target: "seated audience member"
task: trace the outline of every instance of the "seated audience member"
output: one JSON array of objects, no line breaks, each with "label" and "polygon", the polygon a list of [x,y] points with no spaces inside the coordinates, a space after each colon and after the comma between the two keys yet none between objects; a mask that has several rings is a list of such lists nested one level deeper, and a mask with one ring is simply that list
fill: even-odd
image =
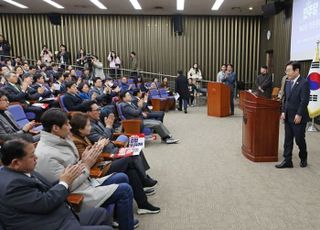
[{"label": "seated audience member", "polygon": [[84,68],[82,73],[81,78],[85,80],[85,81],[89,81],[91,79],[90,70],[89,68]]},{"label": "seated audience member", "polygon": [[[111,140],[114,132],[113,128],[114,119],[115,119],[113,114],[110,114],[105,120],[105,125],[99,120],[100,114],[100,110],[98,105],[94,101],[90,101],[86,103],[86,107],[85,111],[86,111],[90,119],[91,125],[91,130],[88,139],[93,143],[97,142],[100,139],[107,139]],[[144,155],[143,151],[141,151],[139,156],[133,158],[135,161],[137,167],[140,171],[140,173],[144,175],[146,182],[148,179],[151,184],[156,184],[156,181],[152,179],[144,172],[150,168],[150,167]],[[117,153],[119,150],[117,146],[112,142],[108,142],[108,144],[104,147],[103,151],[110,153]],[[122,142],[128,142],[128,138],[124,135],[120,135],[116,140]]]},{"label": "seated audience member", "polygon": [[4,64],[8,69],[10,71],[14,71],[14,65],[13,67],[11,59],[6,59],[4,60]]},{"label": "seated audience member", "polygon": [[15,73],[9,72],[10,73],[6,73],[5,77],[7,81],[7,83],[5,87],[4,88],[7,93],[7,96],[9,100],[9,102],[17,102],[21,103],[23,107],[25,112],[31,112],[35,113],[36,117],[36,121],[39,121],[41,116],[43,112],[42,108],[30,105],[30,101],[29,103],[30,98],[28,94],[28,90],[29,86],[27,83],[22,82],[22,85],[18,84],[18,77]]},{"label": "seated audience member", "polygon": [[34,85],[33,83],[32,88],[36,90],[39,95],[40,95],[38,99],[41,99],[39,100],[46,98],[53,98],[54,96],[52,91],[54,91],[45,83],[45,79],[42,73],[36,73],[33,78],[34,81]]},{"label": "seated audience member", "polygon": [[35,75],[36,71],[37,71],[36,66],[31,65],[30,67],[29,65],[29,69],[28,73],[33,74],[31,75]]},{"label": "seated audience member", "polygon": [[[35,132],[31,130],[35,125],[34,121],[28,123],[21,129],[12,116],[12,114],[7,110],[9,105],[9,102],[4,90],[0,90],[0,140],[4,141],[5,140],[9,139],[11,137],[21,137],[26,135],[35,134]],[[33,142],[35,142],[39,141],[40,137],[40,135],[36,135],[31,138],[33,138]]]},{"label": "seated audience member", "polygon": [[64,94],[66,91],[65,82],[65,78],[62,72],[57,72],[56,74],[55,72],[53,76],[55,80],[55,83],[53,83],[54,87],[54,93],[56,96],[60,94]]},{"label": "seated audience member", "polygon": [[94,92],[91,96],[89,92],[90,91],[90,87],[89,87],[88,83],[83,82],[79,84],[77,88],[78,88],[79,94],[80,97],[84,100],[96,100],[97,96],[98,95]]},{"label": "seated audience member", "polygon": [[24,61],[22,65],[23,72],[25,73],[29,73],[29,65],[27,61]]},{"label": "seated audience member", "polygon": [[41,133],[41,138],[36,148],[35,153],[38,159],[38,163],[36,167],[36,171],[44,176],[48,181],[52,183],[58,180],[60,174],[70,165],[79,164],[85,166],[81,174],[69,187],[69,191],[84,195],[82,207],[84,209],[101,206],[106,208],[110,204],[115,204],[116,216],[119,223],[120,229],[133,229],[134,224],[132,203],[133,195],[131,187],[128,184],[128,177],[122,173],[117,173],[110,176],[104,177],[97,179],[90,178],[89,173],[90,168],[95,164],[101,151],[100,146],[95,146],[83,152],[81,162],[79,153],[76,147],[70,137],[70,126],[67,115],[59,109],[53,108],[45,112],[41,118],[44,129]]},{"label": "seated audience member", "polygon": [[128,80],[127,77],[122,77],[121,80],[121,82],[119,86],[121,90],[120,93],[121,91],[121,93],[129,90],[130,91],[132,86],[128,84]]},{"label": "seated audience member", "polygon": [[142,77],[140,76],[138,76],[137,79],[137,83],[136,84],[137,88],[139,88],[142,92],[146,92],[147,90],[146,85],[145,87],[145,83]]},{"label": "seated audience member", "polygon": [[20,66],[16,66],[15,68],[15,72],[19,79],[20,78],[21,79],[23,74],[24,74],[23,68]]},{"label": "seated audience member", "polygon": [[4,78],[5,73],[10,72],[8,68],[6,67],[8,66],[4,66],[0,65],[0,88],[4,87],[6,82],[5,76]]},{"label": "seated audience member", "polygon": [[137,89],[136,88],[133,92],[132,103],[137,107],[141,108],[147,115],[146,119],[155,119],[160,121],[163,122],[165,113],[162,111],[151,111],[148,107],[148,94],[146,93],[144,94],[141,90]]},{"label": "seated audience member", "polygon": [[111,88],[109,87],[103,87],[103,84],[101,78],[97,77],[96,76],[93,80],[93,85],[90,91],[90,95],[96,94],[96,100],[99,105],[106,105],[111,103],[111,99],[112,99],[110,94],[111,92]]},{"label": "seated audience member", "polygon": [[[134,159],[140,156],[134,156],[114,160],[109,163],[105,166],[108,170],[107,171],[107,175],[118,172],[123,172],[127,174],[129,179],[129,183],[133,190],[134,197],[137,203],[138,207],[137,214],[152,214],[161,212],[159,207],[155,207],[148,202],[146,195],[150,195],[155,193],[155,191],[152,187],[154,187],[157,183],[157,181],[150,181],[150,179],[144,180],[145,171],[143,174],[139,173],[139,169],[137,168]],[[72,114],[70,121],[72,135],[72,139],[76,146],[80,155],[80,158],[87,147],[92,147],[91,141],[87,138],[90,134],[91,130],[91,123],[88,115],[83,113],[78,113]],[[109,143],[109,139],[104,138],[99,140],[96,144],[105,146]],[[151,187],[148,190],[144,191],[143,187]]]},{"label": "seated audience member", "polygon": [[159,134],[163,141],[168,144],[176,143],[180,140],[174,139],[173,140],[172,136],[169,131],[163,124],[161,121],[151,119],[147,119],[147,115],[143,110],[132,103],[132,99],[131,95],[129,91],[124,92],[119,95],[123,102],[121,104],[123,114],[126,118],[127,119],[138,119],[142,120],[143,126],[149,128],[154,129],[157,134]]},{"label": "seated audience member", "polygon": [[76,82],[72,81],[70,81],[65,83],[66,89],[67,91],[64,97],[64,104],[68,111],[83,111],[84,109],[84,104],[83,106],[84,100],[79,96],[76,84]]},{"label": "seated audience member", "polygon": [[[80,164],[67,166],[65,170],[61,171],[57,174],[57,181],[53,184],[48,181],[34,170],[37,163],[37,158],[34,154],[34,145],[22,139],[18,139],[5,142],[1,150],[2,153],[1,160],[4,166],[0,171],[0,222],[5,229],[13,229],[20,230],[24,229],[41,230],[43,229],[54,230],[58,229],[63,230],[89,229],[102,230],[111,230],[111,226],[106,226],[110,220],[106,211],[102,208],[95,208],[82,211],[77,215],[66,201],[69,192],[69,188],[81,174],[84,166]],[[105,225],[100,227],[95,225]]]},{"label": "seated audience member", "polygon": [[167,77],[164,77],[162,83],[160,84],[160,88],[165,88],[168,92],[170,89],[168,79]]}]

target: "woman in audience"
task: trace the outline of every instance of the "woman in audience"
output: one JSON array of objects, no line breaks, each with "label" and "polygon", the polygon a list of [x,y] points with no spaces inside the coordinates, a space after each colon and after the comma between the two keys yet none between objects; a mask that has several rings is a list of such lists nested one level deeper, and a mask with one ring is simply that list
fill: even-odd
[{"label": "woman in audience", "polygon": [[168,79],[167,77],[164,77],[162,83],[160,84],[160,88],[165,88],[168,92],[170,89]]},{"label": "woman in audience", "polygon": [[43,45],[42,50],[40,54],[41,60],[41,62],[47,65],[49,65],[49,63],[51,63],[53,55],[51,51],[48,49],[47,45]]},{"label": "woman in audience", "polygon": [[116,77],[117,78],[120,73],[119,69],[121,64],[121,60],[120,59],[117,55],[115,51],[111,51],[110,53],[109,51],[109,54],[107,58],[109,62],[110,74],[111,77],[114,78]]},{"label": "woman in audience", "polygon": [[10,71],[14,71],[14,65],[13,67],[11,59],[5,59],[4,64],[6,65],[9,70]]},{"label": "woman in audience", "polygon": [[[123,172],[127,174],[129,178],[129,183],[133,189],[134,197],[137,203],[138,207],[137,214],[154,214],[160,212],[160,208],[154,206],[149,203],[146,195],[152,195],[155,193],[154,189],[144,190],[143,187],[143,176],[139,174],[139,170],[136,169],[135,163],[131,157],[124,158],[118,159],[108,162],[103,166],[107,168],[107,175],[117,172]],[[92,143],[90,141],[87,137],[91,131],[91,124],[88,115],[79,112],[73,114],[70,120],[71,130],[72,134],[72,139],[76,146],[78,150],[81,159],[82,154],[88,147],[92,147]],[[103,142],[106,146],[109,142],[109,140],[104,138],[105,139],[100,139],[99,143]],[[127,141],[127,138],[123,138],[125,142]]]},{"label": "woman in audience", "polygon": [[88,83],[83,82],[78,85],[79,95],[82,99],[87,100],[96,100],[97,96],[98,95],[94,92],[90,98],[89,90],[90,92],[90,88],[88,84]]},{"label": "woman in audience", "polygon": [[202,75],[200,69],[198,68],[198,64],[195,63],[192,68],[191,67],[187,75],[188,79],[190,78],[193,79],[194,84],[197,81],[202,79]]},{"label": "woman in audience", "polygon": [[18,77],[21,78],[22,78],[22,76],[24,73],[23,68],[20,66],[16,66],[15,68],[15,72]]}]

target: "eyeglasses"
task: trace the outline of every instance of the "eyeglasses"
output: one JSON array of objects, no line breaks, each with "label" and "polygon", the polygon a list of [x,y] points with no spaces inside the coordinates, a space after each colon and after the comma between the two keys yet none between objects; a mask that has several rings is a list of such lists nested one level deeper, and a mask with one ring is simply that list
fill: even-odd
[{"label": "eyeglasses", "polygon": [[101,110],[100,106],[99,108],[91,110],[94,111],[101,111]]}]

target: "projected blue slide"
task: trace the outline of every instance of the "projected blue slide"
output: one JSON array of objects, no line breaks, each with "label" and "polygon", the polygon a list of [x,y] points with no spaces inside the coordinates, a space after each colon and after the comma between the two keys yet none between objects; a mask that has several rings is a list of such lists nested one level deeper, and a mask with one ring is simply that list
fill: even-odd
[{"label": "projected blue slide", "polygon": [[315,55],[316,41],[320,40],[320,0],[294,0],[293,5],[292,27],[291,46],[291,60],[309,60],[313,59]]}]

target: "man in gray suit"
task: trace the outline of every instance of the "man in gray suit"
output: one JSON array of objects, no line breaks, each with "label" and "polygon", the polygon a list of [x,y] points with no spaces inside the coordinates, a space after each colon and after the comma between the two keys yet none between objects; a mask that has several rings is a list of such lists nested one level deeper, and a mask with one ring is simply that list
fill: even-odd
[{"label": "man in gray suit", "polygon": [[[30,134],[34,134],[36,133],[32,130],[35,125],[34,121],[27,123],[21,130],[20,128],[14,119],[9,111],[7,111],[9,104],[8,97],[7,99],[6,93],[4,90],[0,90],[0,140],[4,141],[13,136],[20,137]],[[40,135],[36,135],[34,136],[33,137],[33,142],[35,142],[39,141],[40,137]]]},{"label": "man in gray suit", "polygon": [[2,148],[2,155],[1,159],[4,167],[0,169],[0,223],[4,224],[3,228],[19,230],[25,229],[40,230],[44,229],[53,230],[74,230],[83,229],[112,230],[107,226],[93,226],[107,223],[107,214],[105,210],[101,208],[97,209],[90,209],[77,215],[66,201],[69,191],[68,189],[74,180],[82,174],[83,166],[79,164],[68,166],[65,171],[61,174],[58,182],[52,185],[38,173],[34,172],[37,158],[34,154],[34,148],[33,144],[21,139],[6,141]]},{"label": "man in gray suit", "polygon": [[148,119],[144,119],[147,118],[147,113],[143,112],[141,108],[132,103],[132,97],[129,91],[124,91],[124,92],[120,94],[120,98],[121,98],[123,102],[120,105],[123,115],[126,119],[137,119],[142,120],[143,124],[143,126],[149,128],[154,129],[157,134],[159,134],[162,139],[165,143],[170,144],[176,143],[180,140],[173,138],[168,129],[164,126],[162,122],[158,120]]}]

